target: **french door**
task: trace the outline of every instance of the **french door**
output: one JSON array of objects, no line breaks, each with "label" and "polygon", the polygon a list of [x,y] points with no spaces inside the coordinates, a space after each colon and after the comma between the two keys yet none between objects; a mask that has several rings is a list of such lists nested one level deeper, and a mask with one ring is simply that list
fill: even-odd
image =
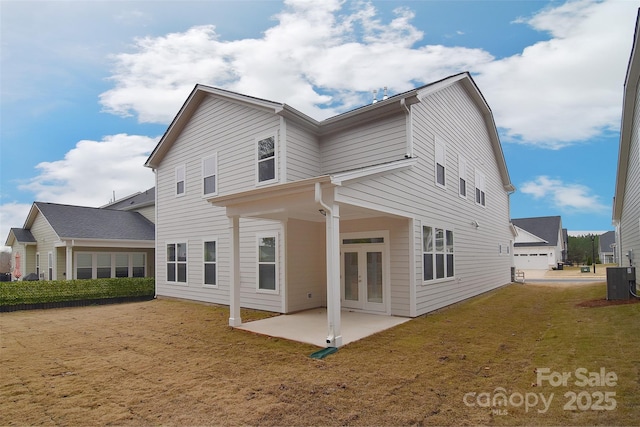
[{"label": "french door", "polygon": [[367,311],[386,312],[385,285],[384,243],[351,243],[342,245],[341,268],[341,298],[343,307]]}]

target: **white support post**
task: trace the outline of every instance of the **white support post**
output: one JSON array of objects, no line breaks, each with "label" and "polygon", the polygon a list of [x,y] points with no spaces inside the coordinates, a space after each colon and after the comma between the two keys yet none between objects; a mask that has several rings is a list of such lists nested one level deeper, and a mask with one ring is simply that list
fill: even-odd
[{"label": "white support post", "polygon": [[326,252],[327,274],[327,305],[328,327],[328,333],[326,341],[328,347],[342,347],[341,322],[340,279],[340,223],[339,206],[335,203],[331,206],[331,210],[326,215]]},{"label": "white support post", "polygon": [[230,281],[229,304],[230,309],[229,326],[236,327],[241,325],[240,298],[240,265],[239,234],[239,216],[231,216],[229,219],[230,245]]},{"label": "white support post", "polygon": [[73,274],[72,259],[73,253],[73,249],[71,245],[67,241],[66,246],[66,265],[65,280],[72,280],[74,276]]}]

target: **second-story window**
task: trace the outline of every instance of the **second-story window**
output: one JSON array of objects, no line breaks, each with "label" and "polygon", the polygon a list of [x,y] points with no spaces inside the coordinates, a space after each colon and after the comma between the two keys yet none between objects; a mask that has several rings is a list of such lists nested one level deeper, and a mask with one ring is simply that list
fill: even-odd
[{"label": "second-story window", "polygon": [[445,186],[446,170],[445,163],[446,153],[445,146],[443,142],[436,139],[435,148],[435,163],[436,181],[437,185],[444,187]]},{"label": "second-story window", "polygon": [[217,154],[212,155],[202,159],[202,166],[203,188],[203,195],[213,195],[217,194]]},{"label": "second-story window", "polygon": [[258,183],[264,183],[276,181],[276,139],[273,135],[266,138],[260,139],[257,142],[257,179]]},{"label": "second-story window", "polygon": [[186,169],[184,165],[176,166],[175,173],[175,186],[176,196],[180,196],[185,194],[185,181]]},{"label": "second-story window", "polygon": [[486,200],[485,177],[482,172],[476,170],[475,177],[476,195],[475,199],[477,205],[486,206]]}]

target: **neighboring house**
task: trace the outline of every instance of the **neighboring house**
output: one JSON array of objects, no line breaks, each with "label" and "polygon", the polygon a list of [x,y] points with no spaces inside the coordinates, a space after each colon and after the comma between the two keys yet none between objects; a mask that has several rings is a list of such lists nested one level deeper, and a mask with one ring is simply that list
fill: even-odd
[{"label": "neighboring house", "polygon": [[132,194],[121,199],[111,202],[106,205],[100,207],[104,209],[111,209],[127,211],[135,211],[141,214],[151,222],[155,223],[155,187],[150,188],[150,189]]},{"label": "neighboring house", "polygon": [[624,86],[624,96],[623,100],[616,182],[613,209],[613,223],[616,233],[616,257],[620,266],[635,266],[640,256],[640,105],[639,101],[640,57],[639,41],[640,23],[640,15],[637,20],[633,43]]},{"label": "neighboring house", "polygon": [[598,258],[601,263],[608,264],[616,263],[618,261],[615,257],[615,231],[608,231],[598,237],[599,244],[598,253]]},{"label": "neighboring house", "polygon": [[34,272],[40,280],[56,280],[113,277],[153,277],[155,265],[154,237],[155,225],[139,212],[65,205],[52,203],[34,202],[23,227],[10,229],[5,245],[12,247],[12,259],[14,267],[16,255],[20,254],[20,269],[23,277]]},{"label": "neighboring house", "polygon": [[514,237],[509,220],[509,195],[513,190],[490,109],[468,72],[459,74],[319,122],[287,105],[197,84],[145,164],[156,173],[156,294],[230,305],[230,326],[241,325],[240,307],[287,313],[318,307],[328,307],[328,346],[341,346],[340,313],[341,308],[385,315],[414,317],[509,283],[512,258],[508,250]]},{"label": "neighboring house", "polygon": [[566,229],[562,229],[561,216],[550,216],[548,217],[541,217],[512,219],[512,223],[517,232],[514,245],[514,267],[519,270],[549,270],[566,261],[567,248],[568,246]]}]

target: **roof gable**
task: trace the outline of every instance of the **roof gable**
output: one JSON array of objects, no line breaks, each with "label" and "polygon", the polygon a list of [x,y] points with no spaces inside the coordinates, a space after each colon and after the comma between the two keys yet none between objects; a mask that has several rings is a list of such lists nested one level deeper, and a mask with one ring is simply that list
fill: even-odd
[{"label": "roof gable", "polygon": [[[548,246],[556,246],[561,242],[558,242],[561,231],[561,216],[550,216],[548,217],[536,217],[530,218],[512,219],[512,224],[516,227],[523,230],[539,239],[538,242],[533,241],[530,243],[543,243]],[[516,245],[526,245],[526,243],[519,243]]]},{"label": "roof gable", "polygon": [[409,106],[420,101],[420,97],[426,97],[454,84],[462,84],[473,100],[484,118],[485,122],[501,177],[503,186],[506,191],[516,191],[511,182],[494,120],[493,115],[486,101],[469,73],[463,72],[417,88],[392,96],[388,98],[326,119],[322,121],[318,121],[283,103],[279,103],[249,96],[217,88],[197,84],[147,160],[145,166],[156,169],[206,96],[213,96],[223,98],[228,101],[242,103],[254,108],[265,109],[291,120],[318,134],[325,134],[342,130],[353,125],[375,120],[386,115],[403,111],[408,111]]},{"label": "roof gable", "polygon": [[25,244],[36,243],[36,241],[30,230],[22,228],[11,228],[5,244],[7,246],[12,246],[14,242],[22,243]]}]

